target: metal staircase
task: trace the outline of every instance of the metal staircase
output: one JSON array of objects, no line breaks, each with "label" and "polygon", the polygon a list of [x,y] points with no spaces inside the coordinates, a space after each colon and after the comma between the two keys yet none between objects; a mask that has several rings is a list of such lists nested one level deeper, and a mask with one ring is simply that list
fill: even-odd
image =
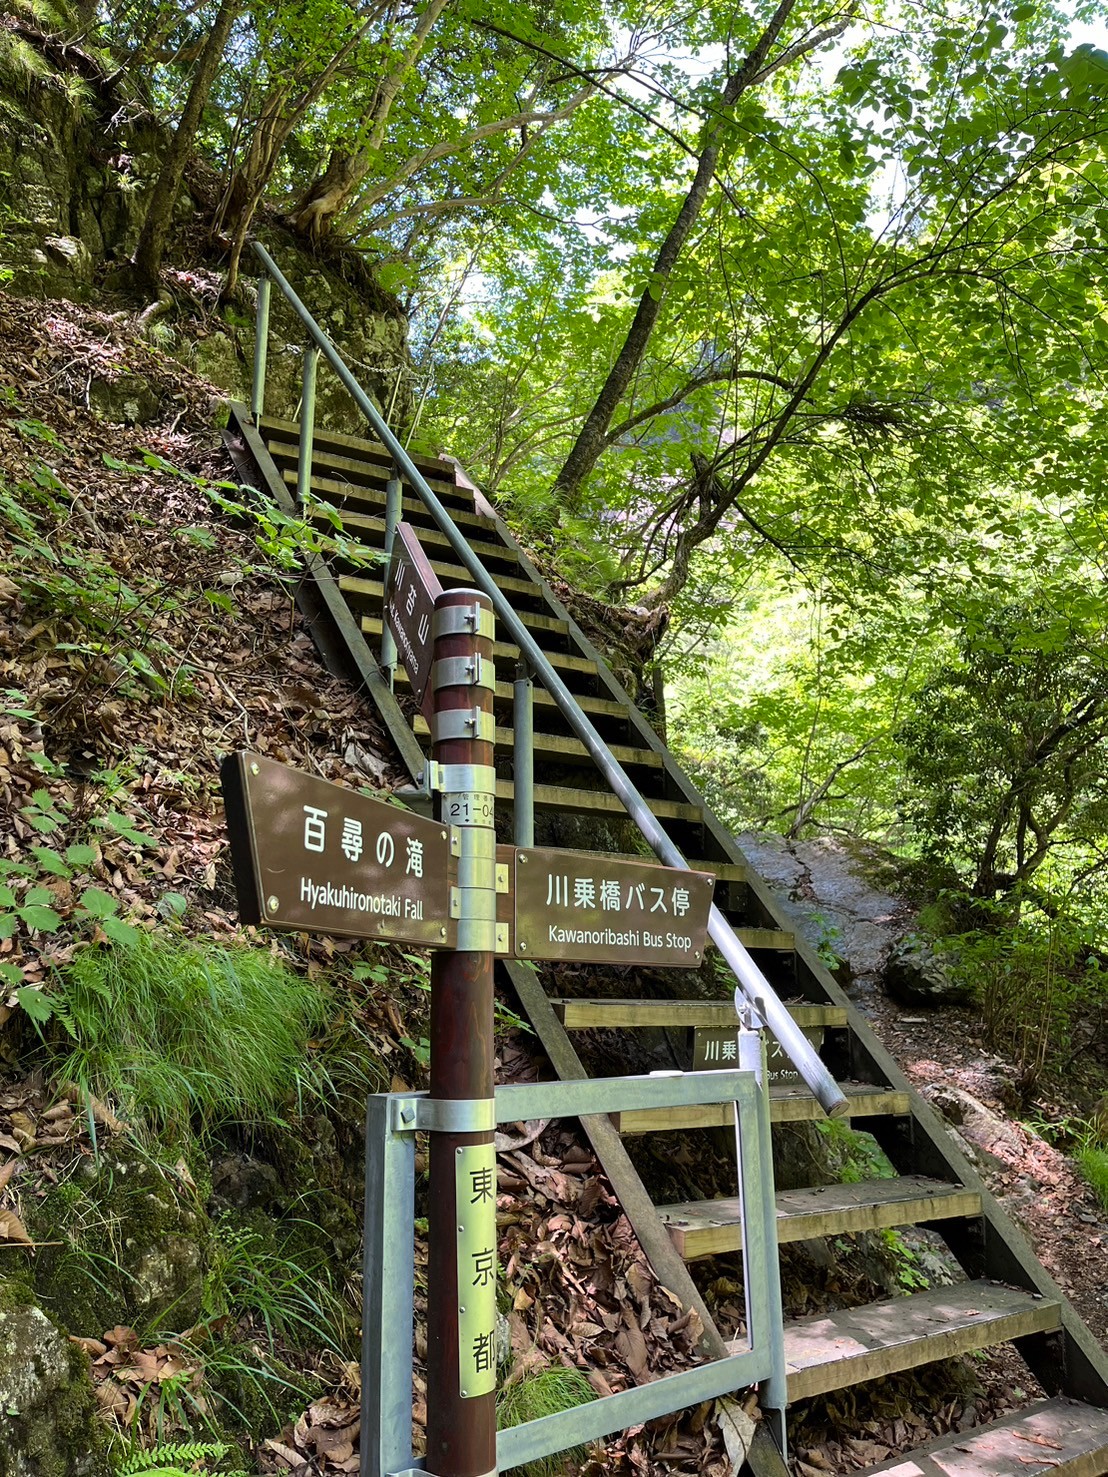
[{"label": "metal staircase", "polygon": [[[446,589],[474,583],[416,483],[425,482],[642,796],[667,836],[697,868],[716,875],[716,902],[776,995],[787,1000],[794,1024],[822,1036],[821,1057],[840,1081],[848,1117],[862,1119],[895,1168],[898,1178],[782,1191],[776,1196],[779,1243],[919,1224],[940,1232],[967,1276],[965,1282],[785,1324],[789,1400],[799,1400],[1000,1343],[1012,1342],[1049,1397],[1018,1413],[870,1469],[903,1477],[1108,1472],[1108,1359],[1014,1225],[810,947],[790,931],[773,895],[482,495],[450,460],[419,458],[403,475],[402,515],[414,527]],[[624,1137],[662,1132],[700,1133],[732,1122],[727,1105],[642,1110],[580,1120],[658,1277],[703,1322],[703,1353],[721,1358],[728,1350],[687,1269],[690,1260],[734,1251],[740,1245],[741,1207],[733,1197],[653,1206],[628,1154]],[[307,488],[340,510],[346,532],[375,550],[384,548],[389,481],[398,475],[393,453],[382,444],[312,428],[309,465],[301,463],[300,427],[233,405],[227,441],[240,476],[291,509]],[[427,723],[404,698],[408,687],[401,667],[392,691],[376,660],[382,631],[383,579],[326,567],[311,560],[299,597],[326,662],[365,687],[414,779],[426,763]],[[735,1023],[732,1000],[569,998],[548,993],[533,968],[506,961],[503,966],[556,1074],[566,1079],[586,1076],[572,1033],[596,1029],[680,1031]],[[534,809],[605,823],[628,815],[560,705],[536,687],[534,713]],[[497,799],[506,812],[514,806],[516,774],[513,683],[496,685]],[[769,1088],[772,1123],[822,1119],[824,1110],[803,1083],[780,1082]],[[759,1475],[786,1471],[782,1458],[763,1428],[748,1463]],[[495,653],[506,668],[521,655],[515,640],[498,640]]]}]

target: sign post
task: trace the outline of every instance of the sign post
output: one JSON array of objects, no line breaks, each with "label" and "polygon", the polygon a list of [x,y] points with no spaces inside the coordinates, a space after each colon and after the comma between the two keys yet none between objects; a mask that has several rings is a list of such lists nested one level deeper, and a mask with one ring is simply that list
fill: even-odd
[{"label": "sign post", "polygon": [[427,1469],[444,1477],[483,1477],[496,1469],[496,1172],[494,1142],[493,993],[496,923],[493,613],[488,597],[471,589],[438,594],[434,605],[431,727],[441,820],[458,828],[458,884],[451,908],[457,927],[456,948],[433,957],[431,974],[430,1095],[443,1119],[443,1131],[432,1133],[429,1150],[428,1384]]}]

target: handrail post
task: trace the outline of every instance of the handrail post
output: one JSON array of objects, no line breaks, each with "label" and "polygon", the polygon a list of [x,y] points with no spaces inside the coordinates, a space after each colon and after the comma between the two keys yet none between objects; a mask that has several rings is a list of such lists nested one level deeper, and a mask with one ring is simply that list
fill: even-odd
[{"label": "handrail post", "polygon": [[[761,1303],[767,1327],[757,1329],[752,1306],[749,1259],[744,1257],[748,1286],[748,1328],[752,1338],[769,1343],[772,1373],[760,1386],[760,1403],[764,1417],[783,1459],[787,1458],[787,1433],[785,1412],[788,1401],[781,1283],[777,1236],[777,1217],[774,1188],[768,1073],[763,1018],[757,1006],[751,1006],[736,989],[735,1007],[740,1019],[738,1069],[755,1073],[758,1083],[755,1111],[746,1127],[758,1165],[761,1225],[756,1228],[747,1224],[747,1209],[744,1201],[744,1247],[748,1237],[755,1235],[763,1242]],[[739,1121],[735,1121],[740,1157],[745,1150]]]},{"label": "handrail post", "polygon": [[271,280],[268,272],[264,271],[258,281],[256,315],[256,329],[251,404],[251,414],[256,425],[264,413],[266,367],[271,289]]},{"label": "handrail post", "polygon": [[533,682],[529,667],[521,661],[517,666],[513,687],[514,701],[513,726],[513,826],[514,842],[517,847],[530,848],[534,846],[534,731]]},{"label": "handrail post", "polygon": [[305,348],[302,373],[302,390],[298,463],[297,468],[297,500],[300,507],[304,508],[308,501],[311,485],[313,455],[317,373],[319,357],[319,349],[313,345]]},{"label": "handrail post", "polygon": [[[386,484],[386,500],[384,542],[384,561],[382,574],[383,588],[387,588],[397,527],[402,515],[402,484],[398,468],[394,462],[391,475]],[[380,648],[380,665],[387,674],[390,690],[394,687],[397,658],[397,649],[394,636],[386,621],[382,617],[382,630]]]}]

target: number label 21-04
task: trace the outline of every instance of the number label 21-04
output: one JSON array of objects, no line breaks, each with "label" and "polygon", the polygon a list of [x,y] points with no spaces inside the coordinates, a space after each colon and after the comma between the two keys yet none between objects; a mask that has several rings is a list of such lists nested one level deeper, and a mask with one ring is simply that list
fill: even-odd
[{"label": "number label 21-04", "polygon": [[494,798],[491,794],[478,792],[456,792],[444,794],[441,820],[449,824],[468,826],[492,826],[494,822]]}]

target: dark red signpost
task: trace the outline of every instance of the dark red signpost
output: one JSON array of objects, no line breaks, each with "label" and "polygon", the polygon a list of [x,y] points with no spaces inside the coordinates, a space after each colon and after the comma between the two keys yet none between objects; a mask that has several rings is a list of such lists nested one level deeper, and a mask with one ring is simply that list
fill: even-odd
[{"label": "dark red signpost", "polygon": [[430,1472],[458,1477],[480,1477],[495,1470],[496,1278],[493,1033],[493,979],[496,936],[494,799],[495,795],[492,639],[495,619],[487,597],[470,589],[440,594],[435,605],[432,740],[441,789],[440,813],[459,827],[457,948],[434,957],[431,972],[430,1093],[434,1101],[488,1104],[488,1131],[432,1133],[430,1147],[428,1307],[436,1312],[428,1327],[427,1467]]}]

